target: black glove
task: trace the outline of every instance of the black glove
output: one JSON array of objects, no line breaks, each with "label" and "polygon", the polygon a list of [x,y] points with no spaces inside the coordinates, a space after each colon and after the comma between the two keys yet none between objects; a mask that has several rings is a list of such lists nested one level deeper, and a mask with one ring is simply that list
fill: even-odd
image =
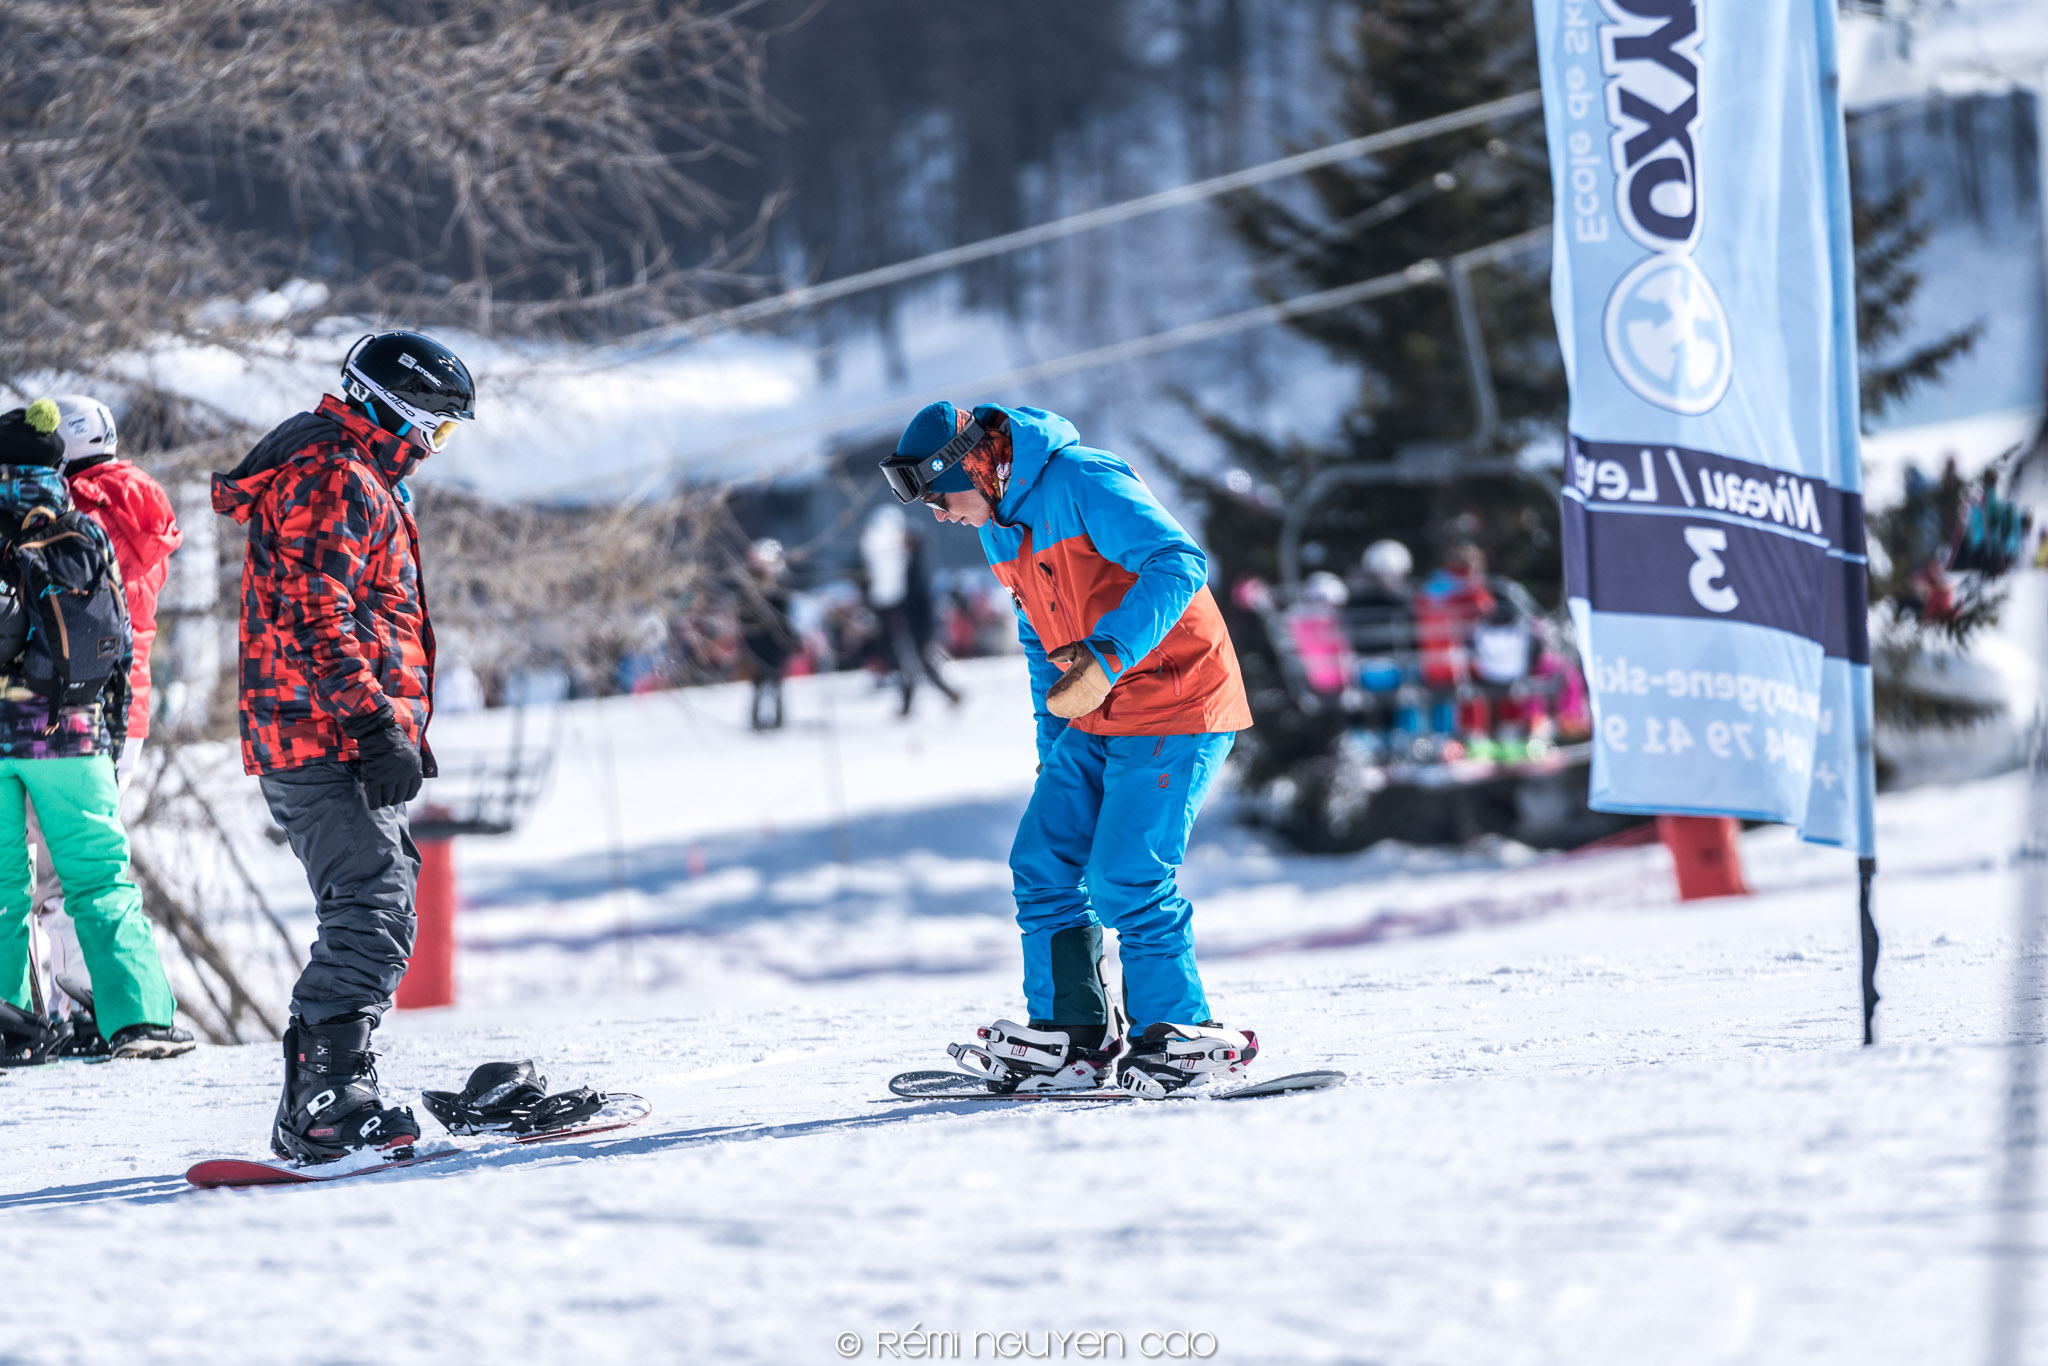
[{"label": "black glove", "polygon": [[368,806],[373,810],[404,803],[417,795],[422,785],[423,771],[420,753],[398,723],[388,703],[372,713],[342,721],[342,729],[357,742],[358,756],[353,768],[361,781]]}]

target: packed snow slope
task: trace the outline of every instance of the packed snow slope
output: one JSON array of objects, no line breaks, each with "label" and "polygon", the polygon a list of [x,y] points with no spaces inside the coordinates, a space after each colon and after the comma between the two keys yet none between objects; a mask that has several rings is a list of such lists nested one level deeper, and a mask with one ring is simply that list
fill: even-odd
[{"label": "packed snow slope", "polygon": [[[1977,1359],[1990,1244],[2018,779],[1907,793],[1882,803],[1883,1043],[1859,1049],[1853,875],[1848,858],[1760,831],[1745,841],[1755,898],[1678,906],[1655,848],[1552,863],[1510,847],[1313,860],[1280,854],[1214,817],[1201,823],[1188,870],[1216,1009],[1264,1039],[1258,1074],[1334,1065],[1354,1077],[1343,1089],[1256,1102],[999,1106],[884,1100],[891,1072],[944,1064],[942,1044],[1018,1003],[1001,858],[1033,769],[1020,664],[1007,659],[960,669],[971,700],[898,723],[891,700],[855,676],[793,683],[791,729],[760,738],[740,728],[741,692],[717,689],[564,708],[555,780],[517,837],[463,842],[463,1006],[392,1018],[379,1036],[385,1082],[400,1091],[455,1085],[478,1060],[533,1056],[554,1082],[642,1091],[658,1113],[638,1131],[297,1189],[198,1193],[179,1174],[200,1157],[261,1152],[280,1067],[272,1047],[207,1048],[176,1062],[54,1066],[0,1077],[0,1240],[14,1251],[0,1337],[3,1363],[822,1362],[893,1359],[907,1340],[933,1359],[1144,1359],[1175,1348],[1226,1363],[1930,1363]],[[442,747],[484,746],[503,716],[437,722]]]}]

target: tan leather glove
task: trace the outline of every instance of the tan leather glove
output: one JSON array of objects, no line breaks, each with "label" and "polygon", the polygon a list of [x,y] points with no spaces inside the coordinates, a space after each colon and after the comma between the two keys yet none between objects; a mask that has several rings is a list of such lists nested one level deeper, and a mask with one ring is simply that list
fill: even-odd
[{"label": "tan leather glove", "polygon": [[1087,715],[1102,705],[1113,685],[1094,655],[1083,644],[1074,643],[1049,651],[1047,658],[1055,664],[1066,668],[1066,673],[1049,688],[1046,700],[1047,709],[1056,716],[1071,720]]}]

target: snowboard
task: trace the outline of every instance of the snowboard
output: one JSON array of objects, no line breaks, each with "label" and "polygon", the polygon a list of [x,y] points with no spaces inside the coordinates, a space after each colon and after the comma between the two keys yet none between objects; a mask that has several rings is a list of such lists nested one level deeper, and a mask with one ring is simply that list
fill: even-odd
[{"label": "snowboard", "polygon": [[[969,1073],[945,1070],[903,1072],[891,1078],[888,1087],[896,1099],[932,1099],[1004,1102],[1047,1101],[1072,1101],[1094,1103],[1142,1099],[1115,1087],[1021,1092],[1000,1092],[991,1090],[986,1080]],[[1235,1100],[1260,1098],[1296,1091],[1324,1089],[1344,1083],[1347,1073],[1333,1070],[1312,1070],[1264,1080],[1212,1087],[1205,1086],[1169,1093],[1165,1100],[1190,1099]]]},{"label": "snowboard", "polygon": [[328,1163],[301,1165],[281,1160],[211,1159],[194,1164],[184,1175],[192,1186],[204,1188],[313,1184],[416,1166],[448,1157],[491,1153],[512,1146],[567,1140],[623,1129],[640,1124],[652,1114],[652,1106],[645,1098],[629,1093],[606,1093],[604,1107],[574,1123],[532,1134],[491,1133],[465,1137],[423,1138],[411,1148],[411,1157],[385,1157],[372,1149]]}]

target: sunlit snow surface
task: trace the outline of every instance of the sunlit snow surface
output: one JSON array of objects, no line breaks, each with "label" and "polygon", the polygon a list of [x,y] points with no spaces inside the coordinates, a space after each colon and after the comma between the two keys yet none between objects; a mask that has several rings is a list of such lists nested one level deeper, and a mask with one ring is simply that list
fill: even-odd
[{"label": "sunlit snow surface", "polygon": [[[631,1134],[296,1189],[192,1192],[179,1175],[194,1159],[261,1152],[280,1067],[272,1047],[207,1048],[181,1061],[45,1068],[0,1078],[0,1240],[16,1251],[0,1331],[4,1363],[821,1362],[874,1359],[883,1333],[956,1332],[959,1359],[974,1360],[974,1333],[1121,1332],[1135,1361],[1145,1332],[1205,1332],[1219,1363],[1924,1363],[1975,1359],[1986,1286],[2018,779],[1907,793],[1881,803],[1884,1044],[1858,1049],[1854,881],[1848,858],[1760,831],[1744,842],[1756,899],[1678,906],[1655,848],[1553,864],[1512,846],[1318,860],[1279,853],[1214,815],[1199,826],[1188,866],[1215,1009],[1263,1037],[1262,1074],[1334,1065],[1355,1076],[1346,1089],[1261,1102],[1014,1108],[882,1101],[892,1071],[944,1065],[943,1043],[1018,1002],[1003,856],[1033,768],[1020,665],[992,660],[958,669],[971,698],[958,712],[923,698],[910,725],[860,676],[793,683],[791,729],[764,739],[741,729],[742,691],[719,688],[566,708],[556,781],[518,836],[461,843],[464,1006],[392,1019],[378,1037],[389,1085],[451,1087],[479,1060],[532,1056],[554,1081],[644,1092],[657,1116]],[[504,716],[437,721],[446,754],[482,749]],[[262,844],[264,876],[290,890],[290,860]],[[253,821],[253,781],[231,780],[240,813]]]}]

